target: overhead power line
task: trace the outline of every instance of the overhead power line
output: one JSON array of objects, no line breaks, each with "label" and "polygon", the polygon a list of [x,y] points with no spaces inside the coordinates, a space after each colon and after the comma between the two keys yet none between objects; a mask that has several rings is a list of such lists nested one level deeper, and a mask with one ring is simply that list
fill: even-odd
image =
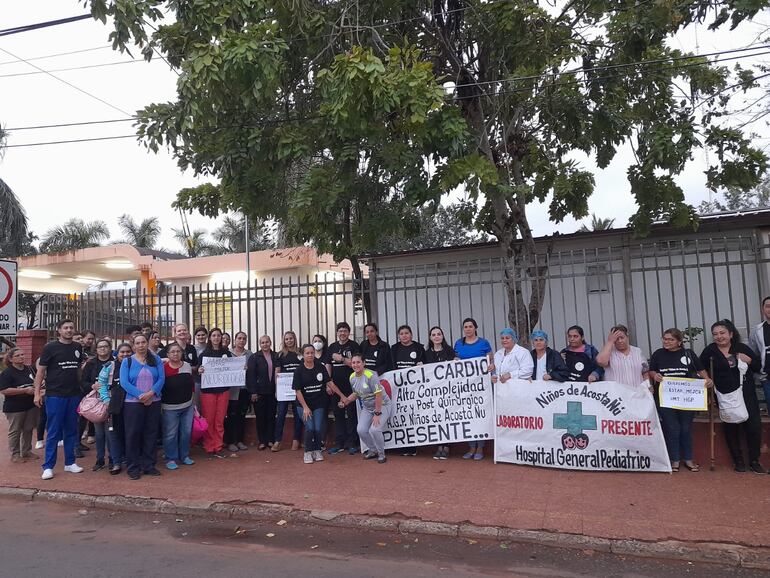
[{"label": "overhead power line", "polygon": [[0,75],[0,78],[18,77],[45,74],[49,74],[55,72],[61,72],[81,70],[126,64],[130,63],[146,62],[142,60],[128,60],[126,61],[121,61],[81,66],[47,70],[41,70],[30,72],[13,73]]},{"label": "overhead power line", "polygon": [[131,138],[137,138],[137,135],[121,135],[89,138],[42,142],[5,145],[5,148],[17,148],[39,146],[53,145],[86,142],[100,141]]},{"label": "overhead power line", "polygon": [[129,117],[133,116],[132,114],[127,112],[103,99],[47,71],[32,63],[12,53],[6,49],[0,47],[0,51],[18,60],[26,63],[30,66],[46,74],[80,92],[92,98]]},{"label": "overhead power line", "polygon": [[132,118],[111,119],[103,120],[99,120],[65,123],[45,125],[41,125],[17,127],[3,129],[6,131],[17,131],[30,130],[45,129],[65,127],[80,126],[103,124],[134,121],[136,117]]},{"label": "overhead power line", "polygon": [[26,32],[59,25],[70,23],[87,19],[93,18],[92,14],[85,14],[83,15],[75,16],[66,18],[43,22],[26,25],[10,28],[0,30],[0,37],[10,35]]},{"label": "overhead power line", "polygon": [[[109,49],[113,48],[109,45],[104,45],[102,46],[94,47],[90,48],[52,54],[28,58],[27,57],[27,61],[34,61],[70,55],[77,54],[99,50]],[[0,62],[0,66],[5,65],[14,64],[18,64],[18,60],[9,60],[7,61]]]}]

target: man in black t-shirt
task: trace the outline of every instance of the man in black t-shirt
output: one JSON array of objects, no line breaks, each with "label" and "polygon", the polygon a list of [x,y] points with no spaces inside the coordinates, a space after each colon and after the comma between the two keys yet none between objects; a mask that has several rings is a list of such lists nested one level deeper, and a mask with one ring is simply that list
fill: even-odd
[{"label": "man in black t-shirt", "polygon": [[[182,360],[188,362],[195,373],[199,365],[199,361],[196,348],[190,342],[190,336],[188,326],[183,323],[179,323],[174,326],[174,336],[176,341],[183,350]],[[159,350],[158,354],[161,359],[167,358],[167,345]]]},{"label": "man in black t-shirt", "polygon": [[[34,379],[35,395],[35,404],[39,407],[45,404],[47,418],[46,429],[46,444],[42,478],[46,480],[53,478],[53,469],[56,463],[58,441],[64,440],[65,471],[78,474],[84,470],[75,463],[75,449],[78,443],[78,419],[77,408],[81,398],[80,381],[80,369],[83,358],[82,346],[73,342],[74,324],[70,319],[63,319],[56,324],[59,340],[46,344],[38,363],[38,371]],[[45,379],[45,396],[42,390],[42,384]]]},{"label": "man in black t-shirt", "polygon": [[[326,355],[323,361],[333,381],[343,394],[347,396],[351,394],[350,376],[352,372],[351,361],[353,354],[360,353],[360,346],[354,341],[350,340],[350,325],[346,322],[341,322],[336,325],[337,341],[329,345]],[[358,453],[357,414],[355,407],[345,408],[338,408],[339,399],[335,396],[332,401],[335,420],[335,446],[327,451],[331,455],[342,452],[347,448],[352,456]]]}]

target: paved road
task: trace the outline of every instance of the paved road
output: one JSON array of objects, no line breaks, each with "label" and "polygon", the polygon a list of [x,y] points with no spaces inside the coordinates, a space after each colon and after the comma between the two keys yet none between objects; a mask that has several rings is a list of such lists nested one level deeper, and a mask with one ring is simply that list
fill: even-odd
[{"label": "paved road", "polygon": [[705,565],[696,565],[624,558],[588,551],[559,550],[528,545],[347,530],[336,528],[296,525],[261,524],[159,515],[87,510],[55,504],[0,500],[0,576],[28,577],[134,577],[215,576],[220,577],[263,576],[330,578],[375,576],[426,577],[435,578],[437,573],[448,576],[481,576],[500,575],[530,577],[617,576],[663,578],[685,576],[709,577],[766,575],[759,572]]}]

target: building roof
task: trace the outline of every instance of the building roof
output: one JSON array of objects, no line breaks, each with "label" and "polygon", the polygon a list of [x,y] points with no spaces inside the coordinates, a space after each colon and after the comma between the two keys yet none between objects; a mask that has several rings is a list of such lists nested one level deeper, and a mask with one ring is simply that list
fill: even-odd
[{"label": "building roof", "polygon": [[[734,231],[737,224],[742,228],[753,228],[757,227],[770,228],[770,208],[760,208],[747,210],[717,213],[699,216],[699,230],[711,232]],[[421,249],[413,249],[398,251],[366,254],[362,258],[369,260],[376,260],[381,258],[398,257],[413,254],[426,254],[451,251],[493,248],[499,246],[498,240],[478,243]],[[597,231],[579,231],[563,234],[557,232],[552,235],[537,237],[535,241],[543,241],[554,238],[561,240],[588,238],[594,239],[598,236],[611,237],[623,236],[634,237],[634,230],[628,226]],[[674,226],[666,222],[657,222],[652,225],[649,238],[686,232],[684,228]]]}]

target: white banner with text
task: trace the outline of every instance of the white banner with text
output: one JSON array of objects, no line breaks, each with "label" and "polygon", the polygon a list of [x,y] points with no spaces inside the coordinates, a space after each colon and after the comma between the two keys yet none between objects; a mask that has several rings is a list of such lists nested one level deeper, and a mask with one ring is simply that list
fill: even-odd
[{"label": "white banner with text", "polygon": [[202,363],[204,370],[201,380],[201,388],[204,389],[215,387],[245,387],[246,362],[244,357],[225,357],[221,358],[207,357],[202,357]]},{"label": "white banner with text", "polygon": [[566,469],[628,471],[671,472],[671,467],[653,398],[647,387],[633,387],[615,382],[596,382],[592,383],[514,380],[497,385],[495,393],[495,461],[518,464]]},{"label": "white banner with text", "polygon": [[380,382],[395,405],[383,431],[386,449],[487,440],[494,436],[493,396],[487,358],[470,359],[422,365],[388,372],[380,376]]}]

